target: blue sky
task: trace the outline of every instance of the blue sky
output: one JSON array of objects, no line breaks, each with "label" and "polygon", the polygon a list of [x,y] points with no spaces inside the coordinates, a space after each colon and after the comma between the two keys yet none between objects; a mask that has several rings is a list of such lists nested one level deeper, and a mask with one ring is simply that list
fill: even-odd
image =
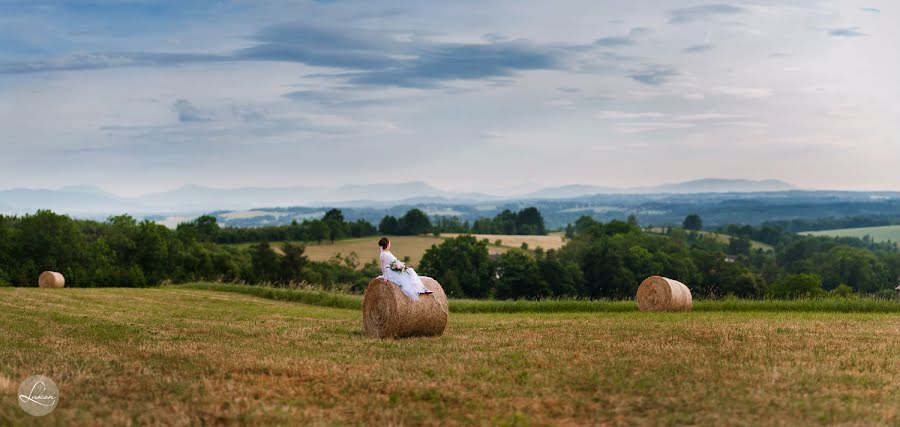
[{"label": "blue sky", "polygon": [[486,191],[577,183],[628,187],[709,177],[785,180],[803,187],[900,190],[900,109],[898,4],[888,1],[765,1],[743,2],[652,1],[616,2],[576,1],[415,2],[409,1],[18,1],[0,0],[0,187],[54,187],[90,183],[126,196],[169,189],[188,183],[220,187],[321,185],[422,180],[448,190]]}]

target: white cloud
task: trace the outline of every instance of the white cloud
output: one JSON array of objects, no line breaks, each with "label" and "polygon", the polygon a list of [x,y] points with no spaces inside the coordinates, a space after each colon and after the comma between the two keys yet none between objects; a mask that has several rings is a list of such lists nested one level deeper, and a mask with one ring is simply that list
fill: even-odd
[{"label": "white cloud", "polygon": [[[877,181],[900,183],[900,172],[888,163],[899,156],[900,108],[893,91],[900,65],[894,51],[900,32],[886,3],[872,3],[882,13],[861,12],[858,5],[799,1],[742,3],[739,7],[696,8],[690,1],[585,2],[575,8],[544,2],[485,2],[475,14],[470,5],[448,2],[396,7],[389,12],[370,2],[348,0],[341,2],[255,2],[237,8],[225,5],[186,25],[135,25],[116,32],[73,15],[24,16],[0,3],[0,70],[17,71],[0,77],[0,181],[6,186],[56,186],[74,182],[95,183],[128,191],[156,190],[190,183],[232,186],[308,183],[340,184],[384,179],[430,181],[437,185],[482,185],[501,175],[508,185],[533,180],[537,169],[545,182],[639,185],[678,179],[663,172],[653,176],[632,173],[635,155],[651,168],[675,161],[699,175],[716,175],[721,159],[748,159],[742,173],[761,178],[775,177],[814,187],[849,187]],[[460,60],[427,71],[430,75],[460,77],[437,87],[402,88],[351,85],[347,69],[317,67],[279,60],[277,51],[268,53],[268,60],[228,62],[220,58],[259,43],[251,36],[277,22],[301,26],[312,21],[330,30],[384,35],[391,43],[461,43],[481,46],[509,43],[559,61],[550,69],[521,70],[515,55],[505,56],[493,69],[477,62],[482,78],[464,78],[474,67]],[[393,49],[379,56],[382,60],[410,62],[447,52],[443,49]],[[383,150],[397,151],[414,160],[404,167],[370,167],[384,158]],[[61,165],[57,174],[35,174],[27,167],[35,157]],[[342,55],[340,39],[309,43]],[[851,29],[866,37],[829,37],[828,29]],[[808,168],[790,168],[773,158],[803,158]],[[843,165],[813,179],[803,169]],[[49,71],[30,74],[22,65],[44,64]],[[91,36],[58,37],[87,31]]]},{"label": "white cloud", "polygon": [[730,96],[745,98],[751,98],[758,99],[771,97],[774,93],[772,89],[768,88],[738,87],[719,86],[712,89],[717,93]]},{"label": "white cloud", "polygon": [[696,125],[692,123],[682,122],[626,122],[622,123],[618,123],[614,126],[615,130],[621,133],[635,133],[650,132],[664,130],[676,130],[681,129],[694,128]]},{"label": "white cloud", "polygon": [[658,118],[665,117],[665,114],[657,112],[635,112],[613,111],[601,111],[596,114],[596,118],[605,119],[628,119],[651,118]]}]

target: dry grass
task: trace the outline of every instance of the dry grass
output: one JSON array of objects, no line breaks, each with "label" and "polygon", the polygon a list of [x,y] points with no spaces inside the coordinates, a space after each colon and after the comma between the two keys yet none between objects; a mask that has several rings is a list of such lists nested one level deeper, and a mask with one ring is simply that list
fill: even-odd
[{"label": "dry grass", "polygon": [[[380,254],[377,243],[381,236],[341,240],[334,243],[315,244],[306,246],[306,253],[311,260],[320,261],[328,260],[339,253],[345,256],[354,251],[360,258],[361,264],[373,260],[377,261]],[[394,236],[390,237],[392,244],[392,251],[397,257],[402,259],[406,256],[410,256],[410,263],[414,266],[418,265],[425,251],[433,245],[443,243],[443,238],[428,236]]]},{"label": "dry grass", "polygon": [[[306,254],[312,261],[327,261],[337,255],[347,256],[355,252],[359,258],[361,264],[371,261],[377,261],[379,256],[377,242],[380,236],[346,239],[338,240],[334,243],[327,241],[320,244],[305,242],[293,242],[291,243],[306,245]],[[528,243],[529,248],[559,249],[563,244],[563,238],[561,234],[542,236],[492,235],[473,235],[479,239],[488,239],[491,243],[488,247],[489,254],[503,254],[511,248],[518,248],[523,243]],[[429,236],[391,236],[392,246],[392,252],[400,258],[410,257],[410,263],[414,266],[418,265],[426,250],[433,245],[441,244],[445,239],[454,237],[459,234],[443,234],[439,237]],[[273,242],[272,246],[275,252],[282,256],[281,246],[282,242]],[[248,248],[255,243],[242,243],[234,246]],[[501,240],[502,245],[496,247],[493,243],[497,240]]]},{"label": "dry grass", "polygon": [[[0,289],[0,420],[13,425],[235,424],[258,425],[301,424],[445,425],[530,423],[536,425],[815,425],[819,424],[890,425],[900,424],[900,321],[892,314],[701,312],[679,313],[451,314],[449,329],[442,337],[384,341],[361,336],[361,312],[260,299],[236,294],[180,289],[44,289]],[[58,409],[43,419],[32,418],[19,409],[11,390],[25,377],[41,372],[57,382],[62,393]]]},{"label": "dry grass", "polygon": [[[528,244],[529,249],[535,249],[539,247],[545,250],[554,249],[559,249],[566,243],[562,233],[552,233],[547,235],[497,235],[473,234],[478,240],[487,239],[491,244],[489,250],[498,248],[492,244],[499,239],[503,247],[514,248],[519,248],[524,243]],[[459,234],[447,233],[441,235],[450,238],[458,236]]]},{"label": "dry grass", "polygon": [[[373,236],[371,237],[346,239],[338,240],[334,243],[327,241],[320,244],[305,242],[291,242],[297,244],[306,246],[305,254],[313,261],[327,261],[337,255],[347,256],[355,252],[359,258],[361,264],[371,261],[377,261],[380,253],[377,243],[381,236]],[[427,236],[391,236],[392,252],[399,258],[410,257],[410,263],[414,266],[418,265],[425,251],[433,245],[442,243],[444,239],[439,237]],[[272,242],[271,244],[276,253],[283,255],[281,248],[282,242]],[[256,243],[242,243],[234,246],[248,248]]]}]

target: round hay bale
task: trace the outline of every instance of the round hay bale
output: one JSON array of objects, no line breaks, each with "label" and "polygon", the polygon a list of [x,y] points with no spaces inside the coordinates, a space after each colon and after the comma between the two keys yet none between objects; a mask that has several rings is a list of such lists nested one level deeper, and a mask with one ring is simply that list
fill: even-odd
[{"label": "round hay bale", "polygon": [[38,284],[40,288],[63,288],[65,284],[65,280],[63,275],[61,273],[49,271],[44,271],[39,277]]},{"label": "round hay bale", "polygon": [[398,338],[416,336],[441,336],[447,326],[448,318],[448,301],[441,285],[435,280],[429,277],[421,277],[424,286],[434,293],[419,295],[419,301],[413,301],[401,292],[399,286],[379,276],[370,282],[365,292],[363,304],[363,331],[367,336],[381,338]]},{"label": "round hay bale", "polygon": [[639,310],[642,311],[688,311],[692,309],[692,298],[691,293],[687,286],[679,281],[659,276],[651,276],[643,281],[638,288],[636,298]]}]

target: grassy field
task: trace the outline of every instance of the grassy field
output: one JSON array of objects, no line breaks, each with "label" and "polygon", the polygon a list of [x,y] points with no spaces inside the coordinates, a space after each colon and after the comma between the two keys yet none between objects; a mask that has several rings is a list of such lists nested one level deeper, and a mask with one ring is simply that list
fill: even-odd
[{"label": "grassy field", "polygon": [[[707,231],[696,231],[701,235],[714,239],[716,241],[723,243],[728,244],[732,238],[732,236],[725,234]],[[760,249],[764,251],[770,251],[774,250],[774,247],[768,244],[759,241],[751,240],[750,242],[752,250]],[[652,228],[647,231],[654,234],[663,234],[664,229],[660,228]]]},{"label": "grassy field", "polygon": [[[377,261],[379,254],[377,243],[379,236],[339,240],[334,243],[326,242],[319,244],[304,242],[292,242],[306,245],[306,254],[312,261],[326,261],[338,254],[346,256],[353,252],[359,256],[361,263],[373,260]],[[501,254],[514,247],[518,248],[523,243],[527,243],[532,250],[538,247],[546,249],[559,249],[563,244],[563,238],[561,234],[552,234],[544,236],[492,235],[473,235],[479,239],[488,239],[491,243],[488,248],[489,254]],[[439,237],[429,236],[396,236],[390,237],[394,254],[401,258],[408,255],[413,266],[418,265],[425,251],[433,245],[442,243],[444,239],[458,236],[454,234],[444,234]],[[273,247],[276,252],[281,253],[280,246],[283,242],[272,242]],[[248,248],[255,243],[241,243],[233,246]],[[501,246],[494,245],[495,240],[501,240]]]},{"label": "grassy field", "polygon": [[[900,313],[900,302],[896,299],[879,299],[867,297],[854,297],[852,298],[827,298],[796,300],[752,300],[746,299],[694,300],[693,311],[795,312],[870,313]],[[456,313],[514,313],[625,312],[637,310],[636,302],[630,300],[622,301],[570,299],[516,300],[495,300],[449,299],[449,311]],[[204,290],[235,293],[282,301],[298,302],[318,306],[359,310],[362,306],[362,295],[349,293],[326,291],[313,287],[281,287],[219,283],[192,283],[174,286],[180,289]]]},{"label": "grassy field", "polygon": [[[648,424],[761,425],[897,425],[900,421],[900,322],[895,314],[716,311],[648,314],[639,312],[452,314],[449,329],[443,337],[383,341],[360,336],[360,311],[316,306],[213,291],[169,287],[154,289],[0,289],[0,421],[12,425],[205,424],[355,424],[644,425]],[[21,379],[40,372],[55,380],[61,391],[59,408],[43,419],[32,418],[19,409],[14,395]]]},{"label": "grassy field", "polygon": [[900,225],[894,225],[892,226],[868,227],[859,228],[839,229],[801,233],[804,234],[818,236],[843,237],[851,237],[862,238],[866,236],[870,236],[874,240],[878,242],[885,242],[890,241],[895,243],[900,242]]}]

